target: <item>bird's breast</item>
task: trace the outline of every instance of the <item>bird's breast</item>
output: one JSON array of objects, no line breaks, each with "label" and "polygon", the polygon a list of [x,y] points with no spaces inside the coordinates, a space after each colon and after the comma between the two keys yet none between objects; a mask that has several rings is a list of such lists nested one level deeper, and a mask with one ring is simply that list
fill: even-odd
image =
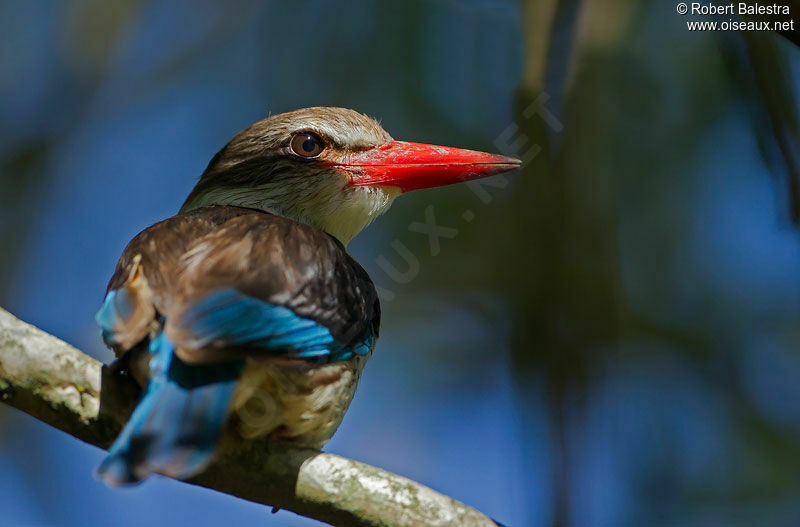
[{"label": "bird's breast", "polygon": [[293,442],[299,445],[314,448],[321,448],[335,432],[341,422],[353,396],[363,367],[368,357],[356,355],[349,359],[325,364],[312,364],[303,360],[274,359],[262,360],[250,359],[239,381],[231,406],[231,413],[235,416],[239,433],[244,439],[268,438]]}]

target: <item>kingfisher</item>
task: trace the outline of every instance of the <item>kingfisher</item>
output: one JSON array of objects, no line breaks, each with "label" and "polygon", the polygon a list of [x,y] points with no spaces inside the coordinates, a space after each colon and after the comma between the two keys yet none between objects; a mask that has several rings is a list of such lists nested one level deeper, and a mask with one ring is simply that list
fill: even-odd
[{"label": "kingfisher", "polygon": [[354,394],[365,362],[371,355],[379,334],[380,310],[377,292],[367,273],[347,251],[347,244],[402,193],[479,178],[517,169],[519,159],[475,151],[394,140],[375,120],[352,109],[312,107],[272,116],[242,130],[213,157],[177,215],[155,224],[136,235],[123,251],[96,318],[104,340],[117,357],[114,367],[138,381],[144,394],[98,469],[98,476],[111,485],[136,483],[154,472],[183,480],[202,472],[211,461],[221,439],[229,431],[244,440],[266,438],[320,450],[338,428]]}]

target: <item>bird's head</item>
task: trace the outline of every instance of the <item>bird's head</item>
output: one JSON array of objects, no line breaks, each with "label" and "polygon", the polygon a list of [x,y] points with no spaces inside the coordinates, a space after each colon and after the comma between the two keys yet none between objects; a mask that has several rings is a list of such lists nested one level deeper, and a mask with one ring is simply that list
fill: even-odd
[{"label": "bird's head", "polygon": [[396,141],[374,120],[355,111],[343,108],[313,107],[272,116],[252,125],[235,136],[212,160],[182,207],[181,213],[209,205],[226,205],[253,208],[280,215],[324,230],[346,244],[378,215],[387,210],[395,197],[406,191],[445,185],[492,175],[519,168],[520,160],[492,154],[454,148]]}]

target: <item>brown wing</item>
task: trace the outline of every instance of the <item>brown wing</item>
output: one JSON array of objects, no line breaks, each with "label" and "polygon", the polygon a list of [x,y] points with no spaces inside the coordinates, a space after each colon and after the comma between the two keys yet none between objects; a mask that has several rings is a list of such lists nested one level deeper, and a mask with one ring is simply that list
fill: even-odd
[{"label": "brown wing", "polygon": [[107,343],[112,347],[118,357],[147,336],[160,314],[166,313],[170,300],[170,292],[174,289],[177,276],[174,272],[187,248],[199,238],[211,232],[230,219],[249,211],[231,207],[209,207],[192,213],[176,216],[155,224],[137,235],[125,248],[107,288],[105,303],[97,317]]},{"label": "brown wing", "polygon": [[[377,337],[379,310],[376,292],[367,274],[336,239],[314,228],[275,215],[232,207],[206,207],[162,221],[138,235],[125,250],[109,287],[109,292],[131,290],[127,297],[135,299],[134,308],[127,311],[138,314],[116,325],[108,340],[121,352],[147,336],[154,320],[161,316],[165,316],[167,336],[176,344],[179,356],[190,362],[209,362],[225,356],[231,339],[216,339],[212,345],[199,344],[197,327],[185,322],[194,307],[221,291],[234,291],[272,306],[280,306],[305,319],[311,320],[328,329],[337,343],[346,346],[367,335]],[[114,335],[126,336],[115,340]],[[130,279],[138,276],[138,283]]]}]

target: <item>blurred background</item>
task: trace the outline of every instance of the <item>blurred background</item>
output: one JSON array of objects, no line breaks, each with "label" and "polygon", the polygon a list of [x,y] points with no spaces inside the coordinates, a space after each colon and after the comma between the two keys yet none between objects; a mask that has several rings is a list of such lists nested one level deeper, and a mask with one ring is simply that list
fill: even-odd
[{"label": "blurred background", "polygon": [[[468,186],[429,190],[404,197],[349,247],[380,287],[384,312],[382,337],[347,417],[326,450],[398,472],[466,503],[510,526],[796,526],[800,517],[800,144],[797,114],[799,50],[788,38],[768,33],[689,32],[674,3],[625,0],[417,0],[330,2],[3,0],[0,14],[0,306],[106,362],[110,360],[93,319],[118,256],[129,239],[145,227],[175,213],[213,154],[239,130],[269,114],[318,104],[351,107],[377,117],[394,138],[519,154],[525,159],[523,172]],[[110,490],[92,477],[103,453],[8,407],[0,407],[0,508],[5,526],[318,525],[311,520],[162,478],[125,490]],[[431,239],[422,223],[447,228]]]}]

